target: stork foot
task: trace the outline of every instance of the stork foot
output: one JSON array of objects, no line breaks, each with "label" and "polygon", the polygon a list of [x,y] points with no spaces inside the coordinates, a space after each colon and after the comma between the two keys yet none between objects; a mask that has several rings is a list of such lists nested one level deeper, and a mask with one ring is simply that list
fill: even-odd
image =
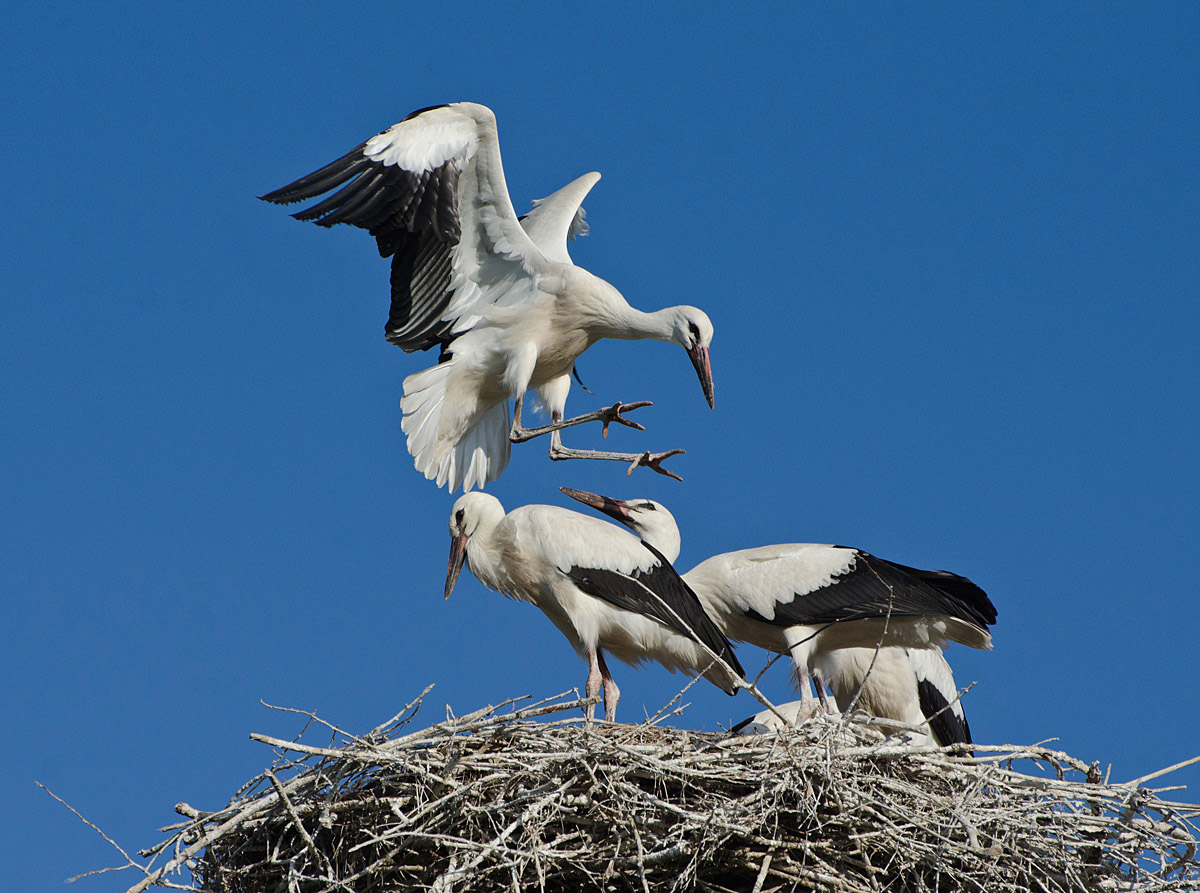
[{"label": "stork foot", "polygon": [[630,403],[623,403],[619,401],[611,406],[565,420],[556,412],[551,424],[533,428],[524,428],[521,422],[522,397],[517,402],[509,435],[510,443],[521,443],[546,434],[553,434],[566,428],[597,421],[602,423],[602,436],[606,438],[610,424],[618,424],[638,430],[645,430],[644,426],[624,417],[623,413],[653,405],[652,401],[643,400]]},{"label": "stork foot", "polygon": [[602,422],[602,438],[607,438],[609,425],[614,423],[626,426],[637,430],[644,431],[646,427],[623,417],[621,413],[653,405],[651,401],[642,400],[629,403],[623,403],[619,401],[610,407],[599,410],[595,413],[596,419]]},{"label": "stork foot", "polygon": [[682,448],[660,453],[631,453],[576,449],[563,446],[560,441],[554,440],[553,435],[549,455],[552,460],[559,461],[576,459],[608,460],[629,463],[629,474],[636,468],[640,466],[648,467],[657,472],[681,481],[680,475],[661,467],[661,462],[670,457],[685,452]]},{"label": "stork foot", "polygon": [[646,452],[636,457],[627,470],[627,476],[630,476],[635,468],[642,466],[650,468],[656,472],[682,482],[682,477],[673,471],[661,467],[661,463],[666,459],[672,456],[685,453],[685,449],[674,449],[665,452],[655,453]]},{"label": "stork foot", "polygon": [[803,699],[796,716],[796,722],[803,722],[814,718],[827,712],[819,701],[811,699]]}]

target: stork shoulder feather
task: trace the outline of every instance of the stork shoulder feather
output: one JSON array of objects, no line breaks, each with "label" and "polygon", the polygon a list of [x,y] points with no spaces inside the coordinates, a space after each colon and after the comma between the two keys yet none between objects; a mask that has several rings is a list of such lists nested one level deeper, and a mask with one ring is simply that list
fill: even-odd
[{"label": "stork shoulder feather", "polygon": [[784,603],[832,584],[836,578],[854,567],[857,555],[855,550],[822,544],[778,544],[717,555],[696,566],[683,577],[694,588],[718,593],[731,604],[744,609],[752,609],[769,619],[774,618],[775,604]]},{"label": "stork shoulder feather", "polygon": [[509,513],[521,538],[532,544],[538,543],[538,552],[545,555],[559,571],[566,572],[573,567],[591,567],[629,574],[639,570],[645,571],[659,565],[658,559],[644,547],[638,539],[614,525],[557,506],[541,505],[526,505]]},{"label": "stork shoulder feather", "polygon": [[398,166],[403,169],[419,173],[434,170],[452,159],[460,173],[466,167],[479,145],[478,123],[473,116],[463,113],[460,107],[466,104],[455,104],[427,110],[407,118],[368,140],[364,148],[364,155],[386,166]]}]

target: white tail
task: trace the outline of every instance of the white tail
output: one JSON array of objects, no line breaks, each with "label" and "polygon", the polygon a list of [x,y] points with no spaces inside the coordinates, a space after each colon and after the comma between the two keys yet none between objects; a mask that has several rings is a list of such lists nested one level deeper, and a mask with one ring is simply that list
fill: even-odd
[{"label": "white tail", "polygon": [[460,485],[464,492],[499,478],[508,463],[510,455],[508,403],[503,400],[480,415],[457,420],[443,418],[447,382],[454,363],[454,358],[407,377],[404,382],[402,431],[407,435],[407,446],[417,469],[440,486],[447,484],[452,494]]}]

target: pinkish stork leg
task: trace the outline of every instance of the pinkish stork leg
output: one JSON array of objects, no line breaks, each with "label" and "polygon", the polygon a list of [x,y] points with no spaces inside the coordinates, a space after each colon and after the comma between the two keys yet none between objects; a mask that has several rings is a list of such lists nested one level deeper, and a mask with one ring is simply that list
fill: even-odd
[{"label": "pinkish stork leg", "polygon": [[[821,704],[812,696],[811,678],[806,668],[796,666],[796,672],[801,698],[801,705],[797,717],[797,721],[804,721],[812,718],[821,712]],[[825,692],[821,691],[822,697]]]},{"label": "pinkish stork leg", "polygon": [[598,662],[601,673],[604,692],[605,717],[606,721],[615,722],[616,709],[620,696],[620,691],[615,681],[608,670],[604,657],[603,652],[597,649]]},{"label": "pinkish stork leg", "polygon": [[818,674],[814,673],[813,678],[819,702],[824,713],[829,714],[836,714],[838,711],[832,707],[828,698],[823,681]]},{"label": "pinkish stork leg", "polygon": [[[585,689],[586,697],[590,699],[599,695],[603,682],[603,676],[600,664],[603,658],[599,656],[598,649],[590,646],[588,650],[589,666],[589,673]],[[586,719],[589,723],[594,720],[595,710],[595,704],[587,706],[585,710]]]}]

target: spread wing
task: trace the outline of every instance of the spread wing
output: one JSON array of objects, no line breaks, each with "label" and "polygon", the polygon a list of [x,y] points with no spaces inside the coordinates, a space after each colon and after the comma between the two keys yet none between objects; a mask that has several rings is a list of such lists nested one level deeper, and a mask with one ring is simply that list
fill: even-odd
[{"label": "spread wing", "polygon": [[587,194],[600,178],[600,173],[593,172],[581,176],[546,198],[533,201],[533,209],[520,218],[520,223],[530,238],[546,257],[554,261],[571,264],[567,243],[589,232],[582,203]]},{"label": "spread wing", "polygon": [[391,257],[391,310],[385,337],[408,352],[446,344],[472,327],[491,306],[512,306],[536,298],[538,278],[548,262],[518,222],[504,179],[494,114],[482,105],[463,102],[419,110],[319,170],[260,198],[280,205],[307,200],[338,190],[293,217],[326,226],[345,222],[365,229],[376,239],[381,257]]}]

